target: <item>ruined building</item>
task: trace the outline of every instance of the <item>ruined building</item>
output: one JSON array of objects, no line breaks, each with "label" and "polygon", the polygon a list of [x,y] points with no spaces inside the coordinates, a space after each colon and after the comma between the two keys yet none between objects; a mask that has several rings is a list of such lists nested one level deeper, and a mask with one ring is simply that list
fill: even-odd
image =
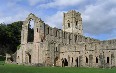
[{"label": "ruined building", "polygon": [[[65,67],[63,66],[74,67],[105,67],[103,68],[110,67],[115,67],[116,65],[116,40],[108,40],[102,41],[88,37],[83,36],[83,31],[82,22],[81,13],[74,11],[76,10],[72,10],[65,13],[63,15],[63,20],[62,29],[54,28],[53,28],[46,24],[41,19],[37,17],[33,14],[29,14],[25,21],[23,22],[21,34],[21,42],[20,49],[17,50],[17,54],[16,61],[18,64],[39,65],[44,66],[58,66]],[[28,27],[30,27],[31,20],[32,21],[34,22],[34,26],[33,30],[29,30],[32,29]]]}]

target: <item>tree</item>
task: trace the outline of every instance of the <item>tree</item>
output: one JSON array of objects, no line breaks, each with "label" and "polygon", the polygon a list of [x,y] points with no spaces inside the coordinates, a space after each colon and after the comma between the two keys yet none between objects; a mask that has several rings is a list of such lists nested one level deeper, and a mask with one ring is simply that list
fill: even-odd
[{"label": "tree", "polygon": [[14,53],[17,49],[18,45],[20,45],[21,39],[21,31],[23,22],[21,21],[17,21],[19,22],[15,22],[11,24],[6,24],[8,25],[4,24],[0,24],[0,54],[5,55],[5,53],[10,53],[10,54]]}]

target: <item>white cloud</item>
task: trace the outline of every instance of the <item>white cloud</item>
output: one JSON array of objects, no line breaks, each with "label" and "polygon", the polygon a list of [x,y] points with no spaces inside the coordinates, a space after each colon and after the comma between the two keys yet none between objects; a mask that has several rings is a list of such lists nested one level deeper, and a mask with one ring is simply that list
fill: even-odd
[{"label": "white cloud", "polygon": [[22,6],[22,7],[16,3],[18,3],[19,2],[23,0],[7,0],[9,1],[5,2],[5,6],[1,6],[0,11],[0,23],[4,23],[8,24],[13,22],[20,21],[24,20],[30,12],[28,11],[30,10],[26,10],[25,7]]},{"label": "white cloud", "polygon": [[[86,3],[90,0],[85,0],[87,1],[83,0],[82,1],[80,0],[81,1],[75,0],[70,1],[68,0],[54,0],[54,1],[49,3],[40,5],[41,7],[46,8],[51,8],[53,7],[57,9],[60,8],[66,9],[66,8],[71,6],[78,7],[78,4],[82,4],[80,3],[85,4],[79,8],[75,9],[78,11],[79,10],[82,14],[83,22],[84,32],[85,34],[89,34],[90,36],[94,36],[95,38],[97,37],[103,39],[102,36],[102,34],[105,35],[106,38],[105,39],[107,38],[108,40],[111,36],[112,38],[116,36],[114,35],[109,35],[112,34],[116,34],[116,32],[114,32],[114,29],[116,29],[115,23],[116,15],[116,0],[96,0],[95,3]],[[58,27],[61,28],[62,26],[62,11],[58,11],[57,13],[51,16],[48,16],[48,18],[46,18],[46,22],[50,25],[54,27]]]},{"label": "white cloud", "polygon": [[6,23],[7,24],[18,21],[24,21],[27,16],[29,13],[30,12],[22,10],[22,12],[18,12],[17,14],[10,16],[8,16],[0,17],[0,23]]},{"label": "white cloud", "polygon": [[57,27],[61,29],[62,28],[63,16],[63,12],[66,12],[64,11],[58,11],[57,13],[51,16],[46,17],[45,19],[45,23],[53,27]]},{"label": "white cloud", "polygon": [[39,3],[47,1],[45,0],[28,0],[29,4],[32,6],[33,6]]},{"label": "white cloud", "polygon": [[44,4],[39,5],[38,7],[44,8],[48,8],[59,7],[64,8],[62,7],[70,6],[74,6],[80,4],[86,0],[53,0],[55,1]]},{"label": "white cloud", "polygon": [[103,0],[102,2],[99,0],[95,3],[97,4],[92,5],[94,4],[88,5],[86,6],[84,11],[83,9],[82,12],[83,20],[84,28],[84,32],[87,33],[94,35],[107,34],[108,34],[112,33],[113,29],[114,29],[116,28],[115,24],[116,12],[115,14],[116,10],[116,1],[112,0],[111,1],[109,0],[105,1]]},{"label": "white cloud", "polygon": [[[111,38],[115,38],[116,30],[115,32],[116,28],[115,22],[116,16],[116,0],[26,0],[28,1],[20,0],[7,0],[9,1],[3,3],[5,3],[5,6],[1,4],[0,5],[1,6],[0,11],[0,23],[4,22],[7,23],[11,23],[18,20],[24,20],[31,11],[37,13],[36,15],[41,16],[43,16],[39,18],[42,18],[46,21],[44,22],[50,25],[50,26],[55,27],[62,28],[63,16],[63,12],[64,12],[73,8],[74,9],[78,11],[82,14],[83,21],[84,33],[89,35],[92,36],[96,37],[101,38],[102,34],[107,35],[104,37]],[[30,4],[30,6],[23,5],[22,1],[27,2]],[[40,6],[37,6],[43,8],[41,9],[36,7],[38,4]],[[56,12],[56,14],[51,15],[51,13],[53,13]],[[44,9],[47,8],[49,9]],[[50,8],[50,12],[49,10]]]}]

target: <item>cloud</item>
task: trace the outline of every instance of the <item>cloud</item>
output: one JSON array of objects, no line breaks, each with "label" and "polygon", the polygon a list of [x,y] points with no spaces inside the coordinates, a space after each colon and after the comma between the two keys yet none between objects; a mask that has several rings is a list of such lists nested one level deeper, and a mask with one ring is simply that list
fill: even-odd
[{"label": "cloud", "polygon": [[[45,4],[41,4],[40,6],[44,8],[55,8],[59,10],[58,8],[60,7],[62,8],[63,6],[64,10],[68,7],[70,8],[70,6],[78,7],[79,5],[79,4],[83,4],[84,5],[79,7],[81,8],[77,8],[76,10],[81,12],[83,20],[83,26],[85,35],[88,34],[88,35],[98,39],[98,38],[101,39],[110,39],[111,37],[113,38],[116,36],[114,35],[109,35],[112,34],[116,34],[116,32],[114,31],[116,28],[115,24],[116,12],[116,1],[114,0],[98,0],[91,2],[88,0],[85,1],[85,0],[80,1],[76,0],[71,1],[65,0],[67,1],[61,0],[53,0],[55,1]],[[48,16],[48,18],[46,18],[46,22],[52,26],[55,27],[61,28],[62,26],[62,22],[61,17],[62,19],[62,12],[64,11],[58,11],[57,13],[52,15],[53,16]],[[52,21],[55,19],[57,19],[56,21]],[[104,35],[107,38],[103,38]]]},{"label": "cloud", "polygon": [[116,39],[116,30],[114,29],[110,35],[109,35],[107,39]]},{"label": "cloud", "polygon": [[62,7],[73,6],[80,4],[86,0],[53,0],[53,1],[48,3],[39,5],[38,7],[41,8],[49,8],[60,7],[64,8]]},{"label": "cloud", "polygon": [[109,0],[105,1],[103,0],[101,4],[101,2],[102,1],[98,0],[95,5],[91,4],[92,5],[87,5],[85,8],[85,10],[82,10],[83,24],[85,34],[86,33],[92,34],[93,35],[97,35],[95,36],[102,34],[110,34],[112,33],[114,29],[116,29],[115,23],[116,13],[115,14],[116,10],[116,1],[112,0],[112,1]]},{"label": "cloud", "polygon": [[61,29],[62,28],[63,16],[63,12],[66,12],[64,11],[59,11],[54,14],[54,15],[46,17],[45,19],[45,23],[53,27],[56,27]]},{"label": "cloud", "polygon": [[36,5],[36,4],[45,2],[47,0],[28,0],[29,4],[32,6]]},{"label": "cloud", "polygon": [[[16,3],[22,0],[16,0],[18,1],[12,0],[13,1],[10,0],[9,1],[4,3],[4,2],[2,3],[6,5],[5,6],[1,6],[0,11],[0,23],[4,23],[8,24],[14,22],[24,20],[25,17],[26,19],[26,17],[30,12],[29,11],[24,8],[26,7],[22,7]],[[15,8],[14,9],[14,7],[15,7]]]},{"label": "cloud", "polygon": [[80,12],[82,15],[83,21],[83,25],[84,33],[85,35],[99,39],[106,39],[115,38],[116,36],[116,28],[115,24],[116,14],[116,0],[24,0],[8,0],[6,1],[2,0],[2,2],[0,4],[0,23],[4,22],[7,23],[11,23],[18,20],[25,20],[25,19],[29,13],[33,12],[45,21],[45,23],[49,24],[50,26],[55,27],[62,28],[63,16],[63,12],[68,12],[66,11],[71,10],[73,9]]},{"label": "cloud", "polygon": [[107,39],[111,39],[116,38],[116,28],[115,24],[116,12],[115,14],[116,10],[116,1],[114,0],[106,0],[108,1],[101,0],[103,1],[98,0],[95,4],[86,5],[85,8],[86,9],[81,11],[83,20],[83,26],[85,35],[88,36],[98,39],[104,40]]},{"label": "cloud", "polygon": [[24,21],[27,16],[29,13],[28,11],[23,11],[22,9],[22,12],[18,12],[17,14],[10,16],[8,16],[0,17],[0,23],[6,23],[7,24],[18,21]]}]

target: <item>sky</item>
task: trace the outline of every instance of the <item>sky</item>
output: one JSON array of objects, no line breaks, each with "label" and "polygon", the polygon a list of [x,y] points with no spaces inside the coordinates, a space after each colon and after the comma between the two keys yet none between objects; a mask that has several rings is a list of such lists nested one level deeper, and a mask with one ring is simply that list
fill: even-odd
[{"label": "sky", "polygon": [[0,0],[0,23],[5,23],[7,24],[18,21],[24,21],[29,14],[32,13],[36,15],[37,17],[41,18],[44,22],[52,27],[56,27],[62,29],[63,16],[63,12],[66,12],[70,10],[75,10],[81,13],[83,24],[83,28],[84,36],[86,36],[101,40],[103,40],[116,39],[116,0]]}]

